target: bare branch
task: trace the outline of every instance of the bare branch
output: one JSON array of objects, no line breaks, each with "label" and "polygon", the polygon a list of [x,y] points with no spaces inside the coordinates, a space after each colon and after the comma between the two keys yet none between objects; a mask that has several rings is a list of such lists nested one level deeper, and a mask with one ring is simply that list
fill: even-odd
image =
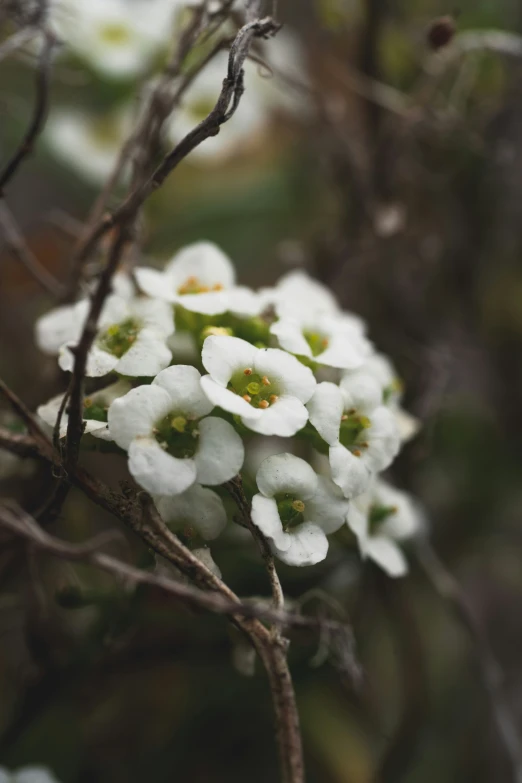
[{"label": "bare branch", "polygon": [[36,72],[36,94],[31,122],[20,144],[0,174],[0,198],[3,197],[5,187],[12,178],[25,158],[31,154],[37,139],[43,129],[46,118],[48,105],[49,83],[53,49],[56,44],[56,40],[53,34],[47,30],[43,32],[42,47]]}]

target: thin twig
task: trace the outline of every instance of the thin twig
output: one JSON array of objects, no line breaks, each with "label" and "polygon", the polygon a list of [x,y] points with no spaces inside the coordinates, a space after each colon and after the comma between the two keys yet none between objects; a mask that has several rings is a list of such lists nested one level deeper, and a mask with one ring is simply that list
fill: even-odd
[{"label": "thin twig", "polygon": [[31,121],[22,141],[0,174],[0,197],[3,197],[5,187],[12,178],[25,158],[31,154],[37,139],[43,129],[47,115],[50,75],[52,60],[52,53],[57,40],[51,32],[46,30],[43,34],[42,46],[35,78],[36,82],[35,87],[36,93]]}]

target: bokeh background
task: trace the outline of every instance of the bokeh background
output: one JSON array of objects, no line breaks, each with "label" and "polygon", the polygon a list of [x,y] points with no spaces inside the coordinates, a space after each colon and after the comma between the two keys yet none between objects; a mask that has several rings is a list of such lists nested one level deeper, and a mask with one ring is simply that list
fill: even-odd
[{"label": "bokeh background", "polygon": [[[422,500],[434,549],[460,584],[502,669],[504,691],[518,733],[522,728],[522,43],[522,8],[516,0],[461,0],[456,9],[432,0],[280,0],[278,16],[301,50],[285,83],[288,98],[274,102],[267,119],[218,160],[187,160],[150,202],[145,223],[145,251],[160,262],[185,243],[203,238],[217,241],[235,262],[241,281],[255,286],[271,284],[283,272],[300,265],[333,288],[344,306],[367,318],[371,339],[392,358],[406,385],[406,407],[422,421],[422,431],[404,450],[391,471],[396,483]],[[249,655],[223,619],[193,612],[151,590],[127,592],[96,572],[40,556],[4,535],[0,552],[0,763],[12,768],[35,761],[49,766],[63,783],[271,782],[278,777],[269,692],[260,666],[252,674]],[[334,550],[326,562],[309,569],[280,568],[288,596],[353,623],[362,683],[326,660],[318,638],[292,636],[290,662],[295,679],[310,783],[492,783],[512,783],[516,779],[499,736],[478,662],[482,654],[448,603],[434,588],[413,551],[409,576],[396,582]],[[8,201],[37,257],[57,278],[66,278],[68,255],[100,186],[55,154],[45,138],[9,188]],[[64,388],[65,378],[34,347],[33,320],[54,304],[4,246],[0,253],[0,374],[33,409]],[[105,79],[70,55],[55,64],[51,101],[104,114],[132,93],[136,81]],[[31,105],[34,69],[30,53],[0,61],[0,157],[5,161],[24,131]],[[241,595],[266,595],[265,575],[255,553],[232,535],[221,538],[212,552],[226,579]],[[0,491],[15,495],[31,510],[38,508],[51,476],[39,465],[14,465],[6,460]],[[113,522],[73,491],[52,532],[78,540]],[[458,35],[435,53],[425,35],[434,19],[453,13]],[[63,589],[72,584],[90,592],[89,607],[67,608]],[[102,469],[114,482],[125,476],[124,460],[110,455]],[[129,541],[146,566],[148,553]],[[97,455],[86,455],[86,463],[96,472]],[[510,36],[484,36],[493,29]]]}]

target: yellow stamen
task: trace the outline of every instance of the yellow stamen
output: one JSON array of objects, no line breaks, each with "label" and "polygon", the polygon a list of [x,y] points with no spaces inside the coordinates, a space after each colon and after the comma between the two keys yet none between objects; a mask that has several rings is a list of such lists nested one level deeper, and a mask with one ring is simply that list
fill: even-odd
[{"label": "yellow stamen", "polygon": [[244,396],[243,394],[243,399],[248,403],[252,402],[251,401],[251,397],[247,394],[245,394]]},{"label": "yellow stamen", "polygon": [[305,505],[303,501],[299,500],[294,500],[292,503],[292,508],[296,511],[300,513],[303,513],[305,509]]},{"label": "yellow stamen", "polygon": [[352,452],[355,455],[353,456],[360,457],[361,455],[361,451],[357,449]]},{"label": "yellow stamen", "polygon": [[245,368],[244,371],[244,375],[248,376],[252,375],[253,371],[251,368]]},{"label": "yellow stamen", "polygon": [[269,380],[267,376],[263,376],[262,380],[262,384],[266,386],[270,386],[271,385],[271,381]]},{"label": "yellow stamen", "polygon": [[278,396],[274,394],[272,395],[270,395],[269,400],[270,404],[274,404],[278,399]]},{"label": "yellow stamen", "polygon": [[259,408],[263,409],[267,409],[269,406],[269,402],[266,400],[261,400],[259,403]]}]

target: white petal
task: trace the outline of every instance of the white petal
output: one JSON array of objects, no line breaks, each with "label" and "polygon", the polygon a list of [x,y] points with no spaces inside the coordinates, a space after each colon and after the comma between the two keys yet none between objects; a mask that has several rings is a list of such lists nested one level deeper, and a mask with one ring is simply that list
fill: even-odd
[{"label": "white petal", "polygon": [[341,369],[356,368],[362,366],[369,351],[369,344],[367,340],[354,330],[350,331],[341,331],[331,334],[327,348],[314,358],[316,362]]},{"label": "white petal", "polygon": [[328,551],[328,540],[323,530],[318,526],[312,523],[306,522],[294,529],[289,535],[291,542],[290,547],[284,551],[277,551],[277,555],[282,561],[288,565],[301,567],[313,565],[325,559]]},{"label": "white petal", "polygon": [[284,551],[290,547],[291,543],[289,535],[283,531],[282,524],[279,515],[276,501],[272,498],[268,498],[260,494],[255,494],[252,500],[251,514],[253,522],[263,534],[275,547],[278,552]]},{"label": "white petal", "polygon": [[150,328],[159,333],[165,336],[172,335],[175,329],[173,308],[171,304],[160,299],[153,299],[146,297],[140,297],[132,300],[130,304],[132,313],[136,315],[144,327]]},{"label": "white petal", "polygon": [[340,386],[343,396],[345,410],[354,409],[361,413],[369,413],[382,403],[382,388],[374,378],[369,375],[361,373],[354,373],[352,376],[348,371],[341,380]]},{"label": "white petal", "polygon": [[179,304],[188,311],[206,315],[217,315],[226,312],[228,308],[228,303],[225,291],[213,291],[196,294],[190,294],[180,295],[178,299]]},{"label": "white petal", "polygon": [[204,392],[212,404],[228,411],[233,414],[243,416],[247,414],[250,421],[260,418],[262,411],[253,407],[249,404],[240,396],[225,388],[214,380],[209,374],[201,378],[201,386]]},{"label": "white petal", "polygon": [[204,241],[191,244],[181,249],[165,267],[166,274],[177,283],[177,287],[181,287],[189,278],[194,277],[204,286],[211,287],[219,283],[225,288],[233,287],[235,280],[235,271],[231,261],[214,243]]},{"label": "white petal", "polygon": [[151,297],[161,299],[167,302],[174,303],[178,301],[178,295],[169,276],[163,272],[146,267],[137,267],[134,272],[137,283],[139,287],[143,292]]},{"label": "white petal", "polygon": [[203,484],[218,485],[231,479],[238,473],[242,466],[244,458],[244,448],[242,440],[229,423],[218,417],[208,417],[199,422],[199,442],[198,449],[194,457],[197,469],[197,481]]},{"label": "white petal", "polygon": [[212,378],[223,386],[227,385],[231,377],[236,371],[254,367],[256,356],[259,351],[249,343],[239,338],[222,335],[210,335],[204,342],[202,350],[202,361],[203,365]]},{"label": "white petal", "polygon": [[81,332],[82,324],[76,321],[74,311],[74,306],[66,305],[54,309],[37,320],[35,328],[36,332],[36,341],[39,348],[45,353],[49,355],[57,355],[61,346],[69,342],[75,342],[78,338]]},{"label": "white petal", "polygon": [[369,492],[364,492],[351,501],[346,518],[347,525],[356,536],[359,542],[359,546],[363,549],[366,541],[369,536],[369,513],[371,505],[371,496]]},{"label": "white petal", "polygon": [[305,272],[301,270],[295,270],[282,277],[275,288],[275,307],[278,317],[293,317],[299,320],[308,318],[311,312],[318,313],[325,313],[338,312],[338,305],[332,292],[318,281],[313,279]]},{"label": "white petal", "polygon": [[239,317],[251,317],[259,314],[263,309],[263,302],[257,293],[246,287],[240,286],[235,286],[229,289],[224,292],[226,296],[226,311],[231,313]]},{"label": "white petal", "polygon": [[[58,783],[57,779],[52,775],[50,771],[43,767],[37,766],[26,766],[17,770],[17,771],[13,776],[5,779],[11,783]],[[2,779],[0,776],[0,782]]]},{"label": "white petal", "polygon": [[400,438],[403,443],[407,442],[413,438],[419,431],[421,427],[421,423],[420,420],[410,414],[401,407],[391,408],[394,412],[397,426]]},{"label": "white petal", "polygon": [[[98,321],[98,327],[100,331],[114,324],[119,324],[131,317],[132,314],[128,300],[112,293],[106,300]],[[76,305],[78,309],[85,304],[81,302]],[[90,301],[89,308],[90,310]]]},{"label": "white petal", "polygon": [[329,458],[333,480],[341,489],[346,498],[352,498],[364,492],[368,487],[372,478],[372,474],[362,458],[354,455],[347,449],[342,444],[338,443],[331,446],[329,452]]},{"label": "white petal", "polygon": [[167,348],[165,335],[144,327],[139,333],[135,341],[119,360],[116,366],[117,373],[133,377],[139,376],[148,377],[155,376],[168,365],[172,357],[171,351]]},{"label": "white petal", "polygon": [[[271,436],[291,437],[304,427],[308,419],[308,412],[304,404],[294,397],[285,397],[280,398],[267,409],[255,409],[248,405],[250,411],[248,415],[242,415],[242,423],[248,428],[260,434]],[[261,415],[254,417],[252,416],[252,411],[257,411]]]},{"label": "white petal", "polygon": [[301,326],[299,322],[293,319],[280,319],[272,324],[269,332],[278,338],[279,345],[284,349],[292,353],[310,357],[312,356],[312,351],[310,346],[303,334]]},{"label": "white petal", "polygon": [[153,382],[153,386],[158,386],[167,391],[171,400],[171,411],[178,412],[198,418],[208,415],[214,406],[205,394],[201,386],[201,377],[199,371],[194,367],[187,365],[175,365],[165,369],[157,375]]},{"label": "white petal", "polygon": [[[93,345],[87,357],[86,371],[86,375],[90,377],[101,377],[113,371],[119,362],[118,358],[107,352],[100,349],[97,345]],[[72,371],[74,366],[74,357],[70,349],[75,345],[70,344],[62,346],[60,350],[58,361],[60,368],[65,371]]]},{"label": "white petal", "polygon": [[108,423],[110,431],[116,443],[122,448],[128,450],[133,440],[137,437],[150,435],[156,423],[168,414],[171,409],[171,399],[166,390],[154,385],[137,387],[124,396],[117,399],[111,404],[108,413]]},{"label": "white petal", "polygon": [[399,540],[404,540],[410,538],[418,532],[422,524],[422,513],[408,493],[399,490],[380,478],[376,483],[373,493],[374,502],[381,506],[396,508],[395,512],[386,518],[379,528],[379,534]]},{"label": "white petal", "polygon": [[322,437],[329,445],[333,445],[339,438],[339,430],[344,407],[342,394],[338,386],[329,382],[322,382],[317,385],[313,395],[307,404],[307,408],[309,412],[310,421]]},{"label": "white petal", "polygon": [[154,438],[147,437],[138,437],[131,442],[129,449],[129,471],[139,485],[152,494],[157,495],[176,495],[182,493],[194,483],[196,478],[196,467],[193,459],[178,459],[165,452]]},{"label": "white petal", "polygon": [[306,367],[295,357],[279,349],[258,349],[255,356],[254,365],[255,371],[261,376],[266,375],[280,386],[280,393],[295,397],[303,403],[308,402],[314,392],[316,385],[316,380],[310,368]]},{"label": "white petal", "polygon": [[121,298],[130,300],[135,296],[135,286],[130,276],[124,272],[118,272],[113,277],[111,282],[112,292]]},{"label": "white petal", "polygon": [[207,540],[215,539],[226,526],[227,516],[223,503],[218,495],[214,492],[195,483],[182,494],[168,497],[155,498],[156,505],[165,522],[178,529],[182,526],[193,525],[201,536]]},{"label": "white petal", "polygon": [[369,446],[363,455],[370,468],[375,472],[379,472],[387,468],[391,463],[397,454],[400,448],[400,439],[396,421],[392,412],[384,406],[380,406],[371,413],[371,426],[364,432]]},{"label": "white petal", "polygon": [[317,489],[318,483],[318,477],[306,461],[288,453],[284,453],[269,457],[263,461],[256,475],[256,482],[261,493],[269,498],[281,493],[290,493],[296,495],[298,499],[305,500],[313,497]]},{"label": "white petal", "polygon": [[364,554],[375,562],[391,577],[400,577],[405,575],[408,570],[408,565],[403,553],[399,546],[389,539],[383,536],[372,536],[367,541],[364,548]]},{"label": "white petal", "polygon": [[319,475],[317,489],[315,495],[306,502],[304,515],[305,521],[310,521],[317,525],[328,535],[337,531],[345,522],[350,503],[342,494],[341,490],[334,483],[331,479]]}]

